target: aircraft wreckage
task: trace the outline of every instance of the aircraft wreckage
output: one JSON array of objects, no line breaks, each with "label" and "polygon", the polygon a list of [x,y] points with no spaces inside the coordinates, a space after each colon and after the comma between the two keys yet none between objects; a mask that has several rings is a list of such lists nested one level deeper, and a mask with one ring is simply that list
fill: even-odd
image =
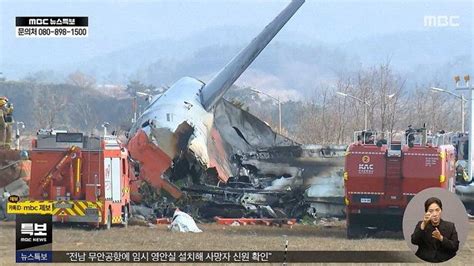
[{"label": "aircraft wreckage", "polygon": [[136,201],[140,201],[146,191],[160,191],[160,199],[154,196],[149,204],[162,204],[163,197],[169,199],[174,198],[177,205],[194,208],[201,217],[208,218],[218,215],[229,217],[241,217],[245,215],[254,215],[270,217],[297,217],[309,210],[313,212],[342,215],[343,204],[342,175],[344,146],[331,146],[325,147],[317,145],[304,146],[272,131],[268,125],[254,116],[223,99],[225,93],[248,67],[278,32],[303,4],[304,0],[294,0],[255,38],[206,84],[198,79],[187,77],[180,79],[162,94],[155,96],[129,132],[128,147],[131,156],[138,164],[137,174],[141,178],[132,187],[132,198]]}]

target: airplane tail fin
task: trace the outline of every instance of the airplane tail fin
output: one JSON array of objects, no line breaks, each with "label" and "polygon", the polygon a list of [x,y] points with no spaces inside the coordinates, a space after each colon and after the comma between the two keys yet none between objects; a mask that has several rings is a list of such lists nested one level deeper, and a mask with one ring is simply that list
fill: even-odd
[{"label": "airplane tail fin", "polygon": [[303,0],[293,0],[271,23],[267,25],[263,31],[256,37],[252,40],[250,44],[238,53],[214,78],[202,88],[201,100],[206,110],[210,110],[222,97],[225,93],[255,59],[292,16],[293,16],[305,1]]}]

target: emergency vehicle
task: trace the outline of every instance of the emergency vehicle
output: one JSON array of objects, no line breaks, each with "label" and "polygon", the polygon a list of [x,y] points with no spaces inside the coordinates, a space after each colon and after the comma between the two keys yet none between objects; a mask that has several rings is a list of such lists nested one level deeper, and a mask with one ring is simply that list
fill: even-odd
[{"label": "emergency vehicle", "polygon": [[457,153],[456,156],[456,185],[460,185],[464,186],[468,185],[473,182],[472,176],[468,176],[467,169],[469,156],[469,138],[468,133],[457,133],[451,138],[453,146],[456,148]]},{"label": "emergency vehicle", "polygon": [[403,213],[409,201],[413,198],[415,194],[427,188],[438,187],[454,192],[455,186],[455,148],[449,144],[444,143],[451,143],[443,134],[435,137],[428,137],[425,129],[409,131],[397,141],[382,138],[383,135],[377,132],[356,132],[354,136],[355,142],[348,147],[346,154],[344,177],[345,197],[347,224],[347,238],[354,238],[362,237],[373,231],[401,231]]},{"label": "emergency vehicle", "polygon": [[30,200],[35,201],[52,201],[53,222],[86,223],[97,226],[103,226],[109,229],[114,224],[120,224],[127,225],[131,213],[130,204],[130,182],[133,175],[128,158],[128,151],[115,136],[105,135],[100,137],[96,136],[85,136],[81,133],[74,133],[47,131],[39,131],[37,137],[32,144],[32,150],[30,154],[31,161]]}]

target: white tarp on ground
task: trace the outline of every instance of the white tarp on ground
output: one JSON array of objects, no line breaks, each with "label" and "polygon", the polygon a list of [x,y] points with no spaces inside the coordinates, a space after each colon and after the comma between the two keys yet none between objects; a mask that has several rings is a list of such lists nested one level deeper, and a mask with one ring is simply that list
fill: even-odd
[{"label": "white tarp on ground", "polygon": [[188,214],[179,210],[180,209],[176,209],[174,213],[172,222],[170,226],[169,227],[171,231],[182,232],[191,232],[198,233],[203,232],[197,226],[193,218]]}]

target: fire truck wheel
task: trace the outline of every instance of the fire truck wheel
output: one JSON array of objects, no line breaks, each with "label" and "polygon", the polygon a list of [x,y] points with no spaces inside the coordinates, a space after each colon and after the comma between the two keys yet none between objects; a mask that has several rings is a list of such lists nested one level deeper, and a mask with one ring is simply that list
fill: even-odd
[{"label": "fire truck wheel", "polygon": [[128,227],[128,223],[130,215],[129,210],[129,206],[127,205],[124,206],[123,216],[122,225],[123,223],[124,227]]},{"label": "fire truck wheel", "polygon": [[357,239],[362,238],[363,234],[363,229],[360,225],[356,224],[349,224],[347,228],[347,238],[350,239]]},{"label": "fire truck wheel", "polygon": [[362,227],[363,219],[360,217],[353,215],[349,218],[349,222],[347,225],[347,238],[350,239],[359,239],[365,237],[365,229],[363,225]]},{"label": "fire truck wheel", "polygon": [[110,209],[109,209],[107,214],[107,218],[106,229],[109,230],[111,229],[112,223],[112,214]]}]

